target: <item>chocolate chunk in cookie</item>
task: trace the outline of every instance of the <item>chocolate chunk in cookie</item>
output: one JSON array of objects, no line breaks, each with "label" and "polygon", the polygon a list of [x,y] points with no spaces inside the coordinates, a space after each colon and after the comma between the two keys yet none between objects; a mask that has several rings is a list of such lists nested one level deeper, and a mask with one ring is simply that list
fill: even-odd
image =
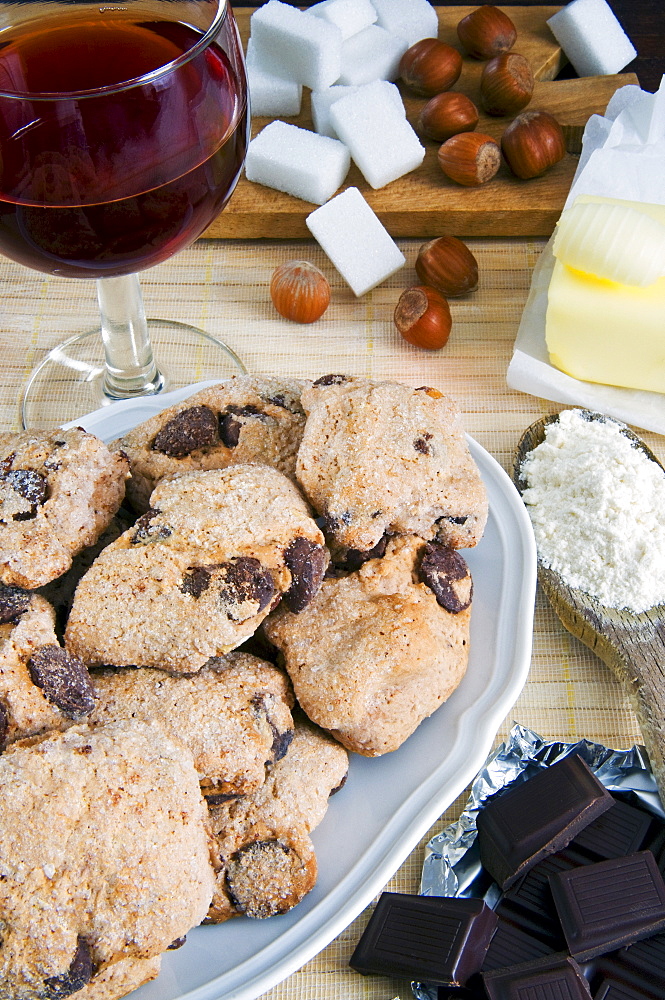
[{"label": "chocolate chunk in cookie", "polygon": [[218,432],[216,414],[206,405],[193,405],[179,411],[158,431],[152,442],[152,449],[173,458],[181,458],[216,442]]},{"label": "chocolate chunk in cookie", "polygon": [[90,947],[87,941],[79,935],[73,959],[67,972],[61,975],[45,978],[44,1000],[63,1000],[82,989],[91,980],[94,973],[94,967]]},{"label": "chocolate chunk in cookie", "polygon": [[285,563],[291,574],[291,585],[284,595],[284,602],[291,612],[297,613],[305,608],[310,602],[320,587],[324,576],[328,561],[323,546],[313,542],[309,539],[299,536],[290,543],[285,552]]},{"label": "chocolate chunk in cookie", "polygon": [[459,552],[447,546],[431,541],[425,547],[419,569],[420,578],[435,594],[438,604],[446,610],[456,614],[468,608],[472,599],[472,583],[467,564]]},{"label": "chocolate chunk in cookie", "polygon": [[81,718],[91,712],[95,702],[94,689],[87,669],[82,660],[69,654],[58,645],[52,644],[41,647],[35,652],[28,662],[28,669],[33,683],[43,691],[48,700],[52,702],[69,718]]},{"label": "chocolate chunk in cookie", "polygon": [[31,592],[18,587],[0,584],[0,623],[5,623],[14,622],[30,607],[31,597]]}]

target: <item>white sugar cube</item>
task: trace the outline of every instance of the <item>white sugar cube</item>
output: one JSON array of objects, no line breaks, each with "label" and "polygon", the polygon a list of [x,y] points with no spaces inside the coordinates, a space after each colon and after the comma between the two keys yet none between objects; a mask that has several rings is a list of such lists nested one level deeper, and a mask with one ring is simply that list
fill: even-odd
[{"label": "white sugar cube", "polygon": [[355,294],[360,297],[405,265],[406,259],[361,193],[356,187],[350,187],[307,216],[305,224]]},{"label": "white sugar cube", "polygon": [[342,34],[337,25],[291,6],[278,0],[270,0],[267,4],[254,11],[250,18],[251,34],[257,53],[265,69],[281,76],[285,76],[313,89],[321,89],[337,82],[341,67]]},{"label": "white sugar cube", "polygon": [[[311,92],[311,110],[314,127],[317,132],[323,135],[327,135],[333,138],[338,138],[330,120],[330,107],[338,100],[356,91],[358,87],[335,85],[324,90]],[[395,107],[403,117],[407,113],[399,89],[395,84],[386,81],[382,83],[384,92],[389,99],[393,101]]]},{"label": "white sugar cube", "polygon": [[358,86],[378,79],[387,80],[394,80],[398,77],[400,60],[408,46],[404,39],[390,33],[378,25],[371,25],[343,42],[341,57],[341,68],[338,82],[343,85]]},{"label": "white sugar cube", "polygon": [[546,21],[579,76],[591,76],[617,73],[636,57],[636,51],[610,7],[604,0],[573,0]]},{"label": "white sugar cube", "polygon": [[302,100],[302,85],[291,80],[285,79],[265,70],[256,54],[255,45],[250,37],[247,48],[246,63],[251,112],[252,116],[287,117],[299,114]]},{"label": "white sugar cube", "polygon": [[247,179],[276,189],[310,202],[321,205],[329,199],[344,181],[350,165],[349,151],[342,142],[278,120],[268,124],[249,144],[245,165]]},{"label": "white sugar cube", "polygon": [[338,26],[344,40],[373,23],[377,20],[377,14],[371,0],[324,0],[308,8],[307,12],[325,19]]},{"label": "white sugar cube", "polygon": [[385,89],[391,85],[383,81],[376,81],[358,88],[352,93],[335,102],[330,108],[330,120],[335,131],[341,140],[349,148],[351,156],[367,181],[375,189],[380,188],[418,167],[424,159],[425,149],[403,113],[397,108],[395,102]]},{"label": "white sugar cube", "polygon": [[334,85],[327,89],[311,91],[311,107],[312,119],[315,131],[322,135],[326,135],[333,138],[338,138],[330,121],[330,108],[336,101],[353,92],[356,88],[348,86]]},{"label": "white sugar cube", "polygon": [[425,37],[438,37],[438,16],[436,11],[429,0],[371,0],[377,12],[377,24],[393,34],[402,37],[406,42],[408,47]]}]

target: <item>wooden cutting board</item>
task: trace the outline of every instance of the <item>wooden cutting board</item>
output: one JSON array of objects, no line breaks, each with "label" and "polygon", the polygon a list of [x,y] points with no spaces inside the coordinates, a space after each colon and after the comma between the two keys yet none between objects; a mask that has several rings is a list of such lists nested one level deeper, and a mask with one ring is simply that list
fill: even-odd
[{"label": "wooden cutting board", "polygon": [[[464,188],[445,178],[437,163],[438,144],[424,139],[427,151],[423,164],[418,169],[376,191],[369,186],[353,163],[343,187],[357,186],[393,237],[431,238],[446,234],[463,237],[512,236],[550,236],[559,217],[575,171],[583,128],[590,115],[604,112],[607,102],[618,87],[638,81],[634,74],[627,74],[554,81],[566,59],[546,23],[559,7],[503,7],[515,23],[519,35],[513,50],[529,58],[537,82],[530,108],[551,111],[564,127],[571,152],[544,177],[520,182],[503,164],[497,176],[480,188]],[[203,236],[244,239],[267,238],[310,238],[304,218],[318,206],[246,180],[243,174],[229,204]],[[459,48],[455,26],[474,6],[438,8],[441,39]],[[482,62],[465,57],[462,74],[455,87],[477,103]],[[510,119],[482,115],[477,130],[499,139]],[[304,87],[301,115],[286,120],[305,128],[312,128],[309,91]],[[408,118],[414,127],[425,100],[403,92]],[[251,8],[238,8],[236,18],[245,47],[249,33]],[[253,136],[269,122],[268,118],[255,118],[252,123]]]}]

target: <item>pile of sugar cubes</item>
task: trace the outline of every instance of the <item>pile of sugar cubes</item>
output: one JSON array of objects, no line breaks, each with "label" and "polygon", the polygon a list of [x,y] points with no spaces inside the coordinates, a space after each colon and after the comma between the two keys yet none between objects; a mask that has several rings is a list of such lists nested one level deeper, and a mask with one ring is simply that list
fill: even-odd
[{"label": "pile of sugar cubes", "polygon": [[[418,168],[426,151],[408,120],[396,83],[402,54],[420,39],[438,36],[438,15],[430,0],[323,0],[304,10],[278,0],[270,0],[252,13],[246,62],[252,115],[275,118],[250,142],[245,165],[246,178],[320,206],[306,217],[306,225],[358,297],[404,266],[405,259],[359,190],[352,187],[333,197],[345,180],[352,159],[369,185],[376,190]],[[546,22],[580,76],[617,73],[637,54],[606,0],[572,0]],[[300,113],[304,86],[310,89],[313,131],[280,120]]]},{"label": "pile of sugar cubes", "polygon": [[[438,36],[438,16],[429,0],[323,0],[303,11],[279,0],[271,0],[251,14],[247,66],[252,115],[275,118],[249,144],[245,167],[247,178],[322,207],[308,215],[307,226],[355,293],[360,296],[403,266],[405,259],[357,187],[332,197],[345,181],[352,158],[372,189],[379,189],[420,166],[426,151],[407,119],[401,95],[395,83],[402,54],[419,39]],[[314,132],[280,120],[300,112],[303,87],[310,88]]]}]

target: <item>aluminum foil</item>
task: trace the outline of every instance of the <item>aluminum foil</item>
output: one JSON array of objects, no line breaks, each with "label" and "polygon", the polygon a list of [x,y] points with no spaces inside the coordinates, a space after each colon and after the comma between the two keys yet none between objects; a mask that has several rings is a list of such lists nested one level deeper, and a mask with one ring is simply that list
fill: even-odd
[{"label": "aluminum foil", "polygon": [[[492,907],[497,901],[501,891],[481,867],[476,844],[476,818],[486,799],[509,784],[525,781],[538,771],[573,753],[580,755],[608,790],[621,793],[635,804],[665,820],[665,814],[644,746],[636,745],[627,750],[614,750],[584,739],[576,743],[546,742],[534,732],[516,723],[512,729],[507,740],[492,752],[474,780],[467,805],[457,821],[447,827],[427,844],[419,892],[424,895],[482,897]],[[437,1000],[437,986],[417,982],[410,984],[416,1000]]]}]

